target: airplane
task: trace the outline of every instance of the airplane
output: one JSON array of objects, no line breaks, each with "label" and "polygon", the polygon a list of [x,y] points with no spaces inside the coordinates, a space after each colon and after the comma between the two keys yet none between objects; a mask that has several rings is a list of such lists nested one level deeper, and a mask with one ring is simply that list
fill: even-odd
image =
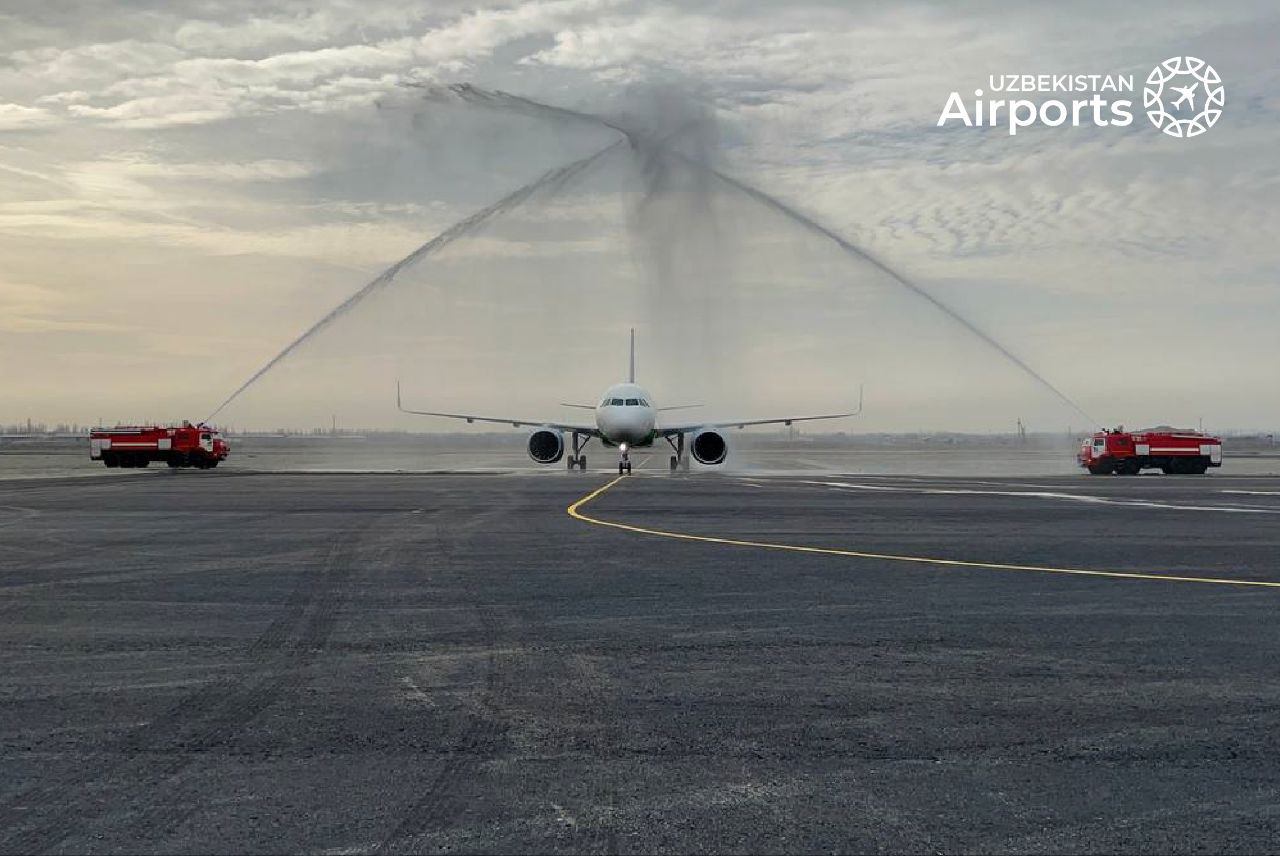
[{"label": "airplane", "polygon": [[590,425],[408,409],[401,402],[400,385],[397,379],[397,408],[404,413],[424,416],[534,428],[529,438],[527,449],[532,460],[540,464],[555,464],[564,457],[566,433],[571,435],[571,451],[567,461],[568,468],[586,470],[587,462],[583,449],[594,437],[607,447],[617,448],[621,455],[618,465],[618,475],[631,474],[630,450],[637,448],[649,448],[659,439],[667,441],[673,451],[668,463],[671,471],[689,468],[689,454],[702,465],[713,466],[723,464],[728,456],[728,444],[722,432],[725,428],[742,428],[752,425],[781,424],[789,426],[796,422],[839,419],[858,415],[862,409],[862,389],[860,385],[858,407],[848,412],[819,415],[747,420],[727,420],[661,424],[658,413],[698,407],[702,405],[655,406],[649,393],[635,382],[635,332],[632,328],[630,339],[630,368],[627,382],[610,386],[603,394],[598,405],[574,404],[561,405],[594,411],[595,425]]},{"label": "airplane", "polygon": [[1172,107],[1178,109],[1183,102],[1188,102],[1190,109],[1195,110],[1195,91],[1198,84],[1194,84],[1185,87],[1171,86],[1174,91],[1180,93],[1180,97],[1173,102]]}]

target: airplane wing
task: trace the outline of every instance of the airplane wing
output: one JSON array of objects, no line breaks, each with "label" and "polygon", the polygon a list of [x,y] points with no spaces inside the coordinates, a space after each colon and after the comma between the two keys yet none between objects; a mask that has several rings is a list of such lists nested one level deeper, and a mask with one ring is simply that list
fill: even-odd
[{"label": "airplane wing", "polygon": [[417,415],[463,420],[468,423],[480,422],[511,425],[513,427],[535,427],[550,428],[593,436],[600,436],[597,426],[578,425],[551,421],[487,416],[478,415],[416,410],[405,408],[402,404],[399,384],[397,381],[397,408],[402,412]]},{"label": "airplane wing", "polygon": [[695,431],[704,428],[742,428],[755,425],[776,424],[790,425],[797,422],[837,419],[855,416],[861,412],[863,403],[863,394],[861,384],[859,390],[859,398],[857,408],[849,412],[830,414],[743,420],[716,420],[680,425],[660,426],[656,432],[662,436],[668,436]]}]

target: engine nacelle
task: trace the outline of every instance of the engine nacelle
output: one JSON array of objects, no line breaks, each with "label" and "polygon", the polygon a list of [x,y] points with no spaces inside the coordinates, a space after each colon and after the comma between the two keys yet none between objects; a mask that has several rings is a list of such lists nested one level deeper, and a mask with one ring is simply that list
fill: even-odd
[{"label": "engine nacelle", "polygon": [[718,465],[724,462],[728,453],[728,445],[724,436],[715,430],[705,429],[695,434],[690,445],[690,451],[693,457],[700,463],[704,465]]},{"label": "engine nacelle", "polygon": [[528,454],[533,461],[543,464],[552,464],[561,460],[564,452],[564,442],[562,432],[548,429],[538,429],[531,434],[528,441]]}]

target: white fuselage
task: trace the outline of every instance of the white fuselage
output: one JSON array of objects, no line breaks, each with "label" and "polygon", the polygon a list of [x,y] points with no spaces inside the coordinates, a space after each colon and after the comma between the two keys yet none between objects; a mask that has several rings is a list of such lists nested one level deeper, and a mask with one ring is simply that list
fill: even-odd
[{"label": "white fuselage", "polygon": [[603,395],[595,410],[596,425],[607,442],[615,445],[642,446],[652,443],[656,426],[656,409],[647,391],[633,383],[621,383],[610,387]]}]

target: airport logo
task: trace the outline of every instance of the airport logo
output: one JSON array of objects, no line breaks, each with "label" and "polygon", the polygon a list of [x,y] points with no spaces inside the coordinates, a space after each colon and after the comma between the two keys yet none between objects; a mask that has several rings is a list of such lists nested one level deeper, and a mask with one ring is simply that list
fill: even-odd
[{"label": "airport logo", "polygon": [[[987,87],[974,89],[971,101],[955,90],[950,93],[936,123],[938,128],[953,123],[979,128],[1005,127],[1010,137],[1031,126],[1061,127],[1065,126],[1126,127],[1133,123],[1137,90],[1133,74],[988,74]],[[1155,129],[1175,138],[1197,137],[1215,124],[1222,114],[1225,101],[1224,86],[1216,70],[1204,60],[1190,56],[1177,56],[1165,60],[1154,67],[1144,83],[1142,108]]]},{"label": "airport logo", "polygon": [[1144,107],[1152,124],[1164,133],[1177,138],[1198,136],[1214,125],[1220,117],[1225,103],[1224,88],[1220,77],[1214,68],[1203,60],[1189,55],[1169,58],[1156,66],[1147,78],[1144,90]]}]

